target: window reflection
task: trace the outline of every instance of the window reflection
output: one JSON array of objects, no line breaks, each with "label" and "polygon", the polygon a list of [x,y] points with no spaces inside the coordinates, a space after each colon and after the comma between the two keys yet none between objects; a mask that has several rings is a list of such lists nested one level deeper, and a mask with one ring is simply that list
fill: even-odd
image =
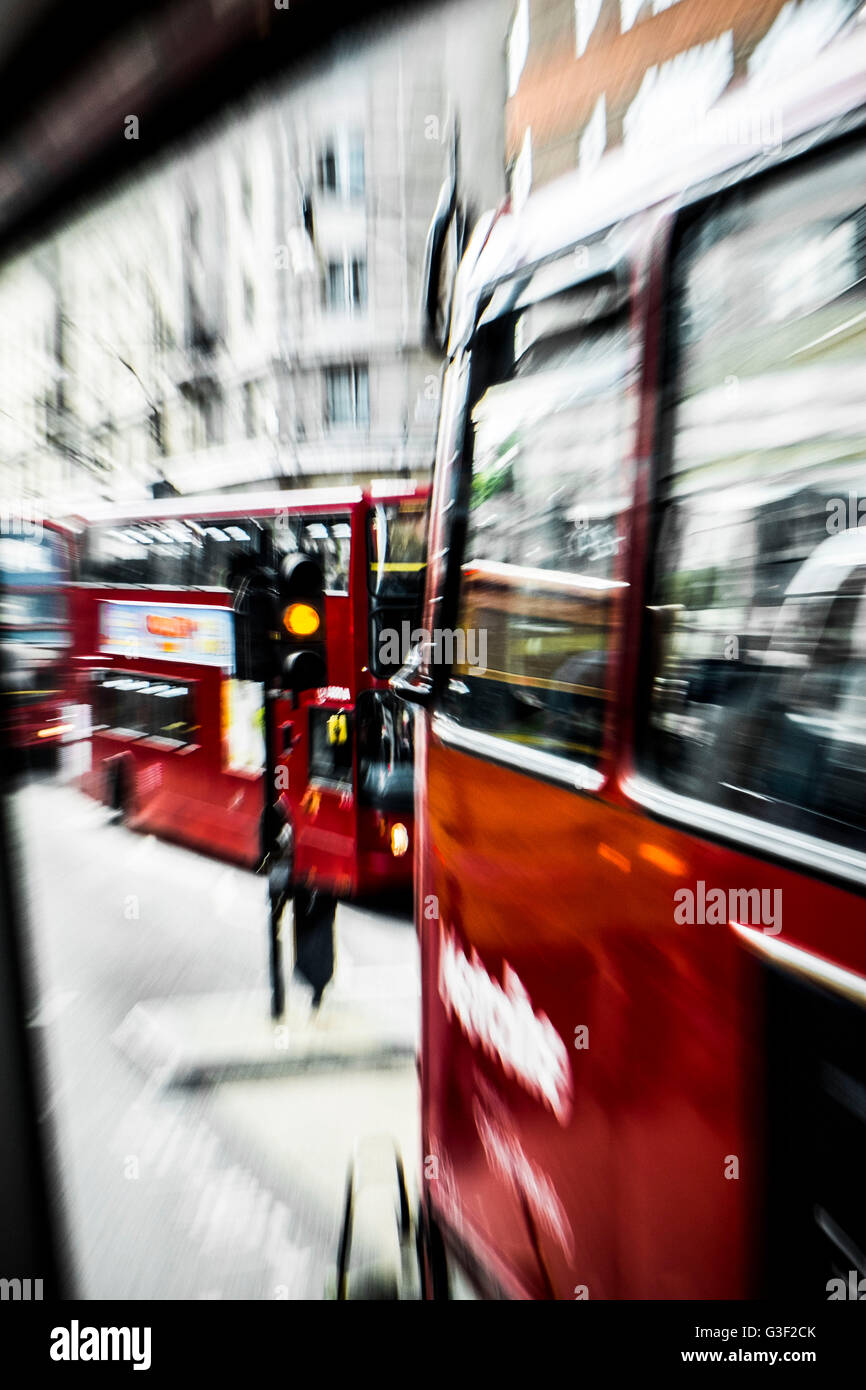
[{"label": "window reflection", "polygon": [[866,848],[866,528],[857,530],[866,452],[866,401],[862,388],[866,338],[866,212],[861,204],[866,157],[861,151],[719,203],[684,237],[675,265],[674,331],[678,366],[669,396],[670,463],[662,482],[658,564],[651,601],[655,664],[647,745],[654,773],[670,788],[721,806],[862,849]]},{"label": "window reflection", "polygon": [[574,332],[555,331],[568,316],[569,295],[530,309],[514,320],[510,371],[486,390],[473,410],[471,497],[459,620],[468,653],[486,648],[484,663],[457,660],[449,700],[450,713],[466,725],[528,747],[561,754],[594,765],[601,751],[608,686],[608,668],[616,626],[614,596],[623,586],[621,516],[630,499],[630,409],[627,401],[628,339],[625,321],[617,316]]},{"label": "window reflection", "polygon": [[368,691],[359,696],[357,706],[359,774],[359,796],[362,802],[387,811],[411,811],[413,803],[413,770],[414,758],[411,711],[406,704],[388,691]]}]

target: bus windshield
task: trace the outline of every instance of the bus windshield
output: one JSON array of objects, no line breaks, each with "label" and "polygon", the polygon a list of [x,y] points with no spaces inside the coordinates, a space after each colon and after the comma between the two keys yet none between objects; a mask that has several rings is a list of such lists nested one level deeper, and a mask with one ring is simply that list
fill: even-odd
[{"label": "bus windshield", "polygon": [[413,599],[419,593],[426,560],[426,502],[418,498],[394,503],[377,504],[371,509],[368,526],[369,591],[380,599]]}]

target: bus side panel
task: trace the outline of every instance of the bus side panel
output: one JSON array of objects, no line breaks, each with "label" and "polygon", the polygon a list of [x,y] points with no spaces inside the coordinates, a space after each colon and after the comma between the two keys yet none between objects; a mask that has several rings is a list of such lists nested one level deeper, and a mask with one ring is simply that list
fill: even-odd
[{"label": "bus side panel", "polygon": [[348,597],[337,595],[325,595],[325,627],[327,646],[327,685],[346,688],[353,697],[357,687],[357,677],[353,651],[352,603]]},{"label": "bus side panel", "polygon": [[[118,759],[123,760],[125,779],[124,810],[129,826],[251,868],[260,858],[260,825],[263,793],[261,774],[226,770],[219,732],[223,717],[220,673],[199,667],[192,676],[184,674],[194,693],[195,718],[201,729],[201,742],[181,749],[162,749],[146,738],[130,739],[111,731],[95,731],[92,736],[92,767],[82,780],[83,790],[110,805]],[[144,678],[158,679],[166,671],[150,672],[139,662],[136,668]],[[178,668],[186,673],[192,668]]]},{"label": "bus side panel", "polygon": [[681,925],[674,920],[674,891],[701,878],[720,886],[777,882],[777,874],[593,798],[573,794],[443,746],[432,734],[428,760],[429,845],[424,892],[434,897],[438,920],[421,915],[424,959],[424,1153],[439,1157],[441,1189],[429,1183],[429,1199],[458,1239],[494,1249],[527,1296],[567,1298],[741,1298],[749,1295],[762,1171],[761,993],[759,968],[736,944],[727,926]]}]

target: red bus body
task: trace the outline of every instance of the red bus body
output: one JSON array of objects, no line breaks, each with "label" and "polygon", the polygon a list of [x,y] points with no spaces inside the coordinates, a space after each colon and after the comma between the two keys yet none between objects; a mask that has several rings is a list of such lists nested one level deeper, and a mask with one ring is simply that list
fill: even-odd
[{"label": "red bus body", "polygon": [[[679,795],[646,770],[647,709],[664,697],[665,682],[652,676],[666,621],[680,626],[684,653],[700,649],[701,629],[680,616],[697,598],[655,607],[648,576],[667,564],[673,541],[658,542],[666,401],[662,376],[673,316],[672,265],[682,255],[684,278],[705,245],[689,228],[719,216],[718,245],[748,220],[741,209],[791,197],[804,220],[831,163],[866,151],[866,46],[861,35],[826,56],[809,89],[760,97],[782,116],[783,144],[770,150],[748,141],[711,151],[687,144],[662,164],[629,165],[615,154],[595,177],[544,188],[520,215],[489,219],[476,233],[457,279],[432,498],[424,626],[482,626],[488,633],[487,671],[439,665],[420,652],[392,684],[423,710],[416,733],[416,916],[422,951],[422,1199],[428,1290],[442,1291],[445,1268],[460,1268],[482,1295],[536,1299],[731,1299],[789,1295],[826,1300],[827,1277],[847,1269],[864,1246],[863,1161],[863,1006],[866,1001],[866,835],[833,841],[773,822],[785,810],[779,795],[738,792],[737,811],[719,809],[702,790],[700,757],[689,796]],[[598,367],[594,349],[568,360],[554,335],[567,323],[602,340],[608,323],[622,324],[624,390],[615,484],[592,492],[603,440],[574,457],[589,479],[587,516],[574,520],[578,554],[603,555],[579,534],[604,540],[613,496],[622,492],[607,579],[584,580],[579,568],[486,552],[475,498],[501,485],[496,470],[482,474],[483,429],[496,430],[497,352],[510,343],[517,386],[524,338],[553,375],[574,360],[573,388]],[[719,512],[736,486],[770,472],[770,462],[745,475],[750,450],[765,448],[775,399],[770,375],[753,394],[746,357],[725,389],[741,392],[728,428],[746,416],[751,430],[714,497]],[[701,901],[712,886],[730,906],[746,888],[784,905],[778,921],[676,917],[677,891],[690,885]],[[568,605],[581,609],[578,661],[594,670],[602,628],[609,642],[601,676],[556,680],[530,663],[558,633],[578,631]],[[552,411],[517,396],[532,468],[512,462],[497,526],[548,462],[531,444],[534,430],[556,430]],[[598,731],[594,759],[561,756],[554,694],[564,688],[587,701],[581,727]],[[850,537],[851,559],[821,591],[862,604],[866,542]],[[785,613],[807,592],[810,561],[795,573],[766,626],[765,667],[781,644]],[[658,724],[681,749],[715,696],[687,705],[681,692]],[[855,734],[844,764],[851,827],[862,826],[866,786]],[[724,449],[721,427],[680,434],[692,449]],[[715,666],[701,656],[678,685],[714,680]],[[859,627],[848,618],[848,676],[854,675]],[[808,709],[785,725],[819,739]],[[688,330],[705,358],[697,302]],[[703,758],[709,788],[716,754],[708,737]],[[735,332],[719,310],[712,338]],[[838,320],[856,323],[858,290]],[[755,244],[771,225],[756,215]],[[779,435],[797,402],[787,397]],[[532,722],[546,700],[547,724]],[[809,343],[831,342],[815,327]],[[573,436],[551,436],[564,451]]]},{"label": "red bus body", "polygon": [[[92,795],[123,810],[130,826],[250,867],[261,861],[262,759],[249,752],[246,767],[231,758],[233,688],[251,683],[233,683],[234,629],[231,592],[226,586],[180,586],[81,582],[72,594],[75,663],[81,703],[91,704],[95,677],[116,690],[118,680],[162,696],[181,695],[188,725],[180,739],[165,738],[143,719],[139,728],[123,728],[121,713],[103,720],[94,709],[91,766],[82,783]],[[309,723],[320,711],[346,715],[351,726],[358,700],[373,691],[396,703],[384,680],[371,672],[367,539],[368,520],[378,505],[424,510],[425,490],[398,484],[373,496],[354,488],[174,499],[139,505],[100,507],[83,517],[82,574],[99,572],[87,554],[107,536],[130,540],[176,526],[222,537],[229,564],[232,535],[247,537],[255,530],[270,534],[273,523],[325,530],[330,523],[341,529],[349,569],[339,578],[341,592],[325,590],[328,687],[301,695],[294,710],[290,698],[270,703],[278,756],[278,791],[283,811],[293,827],[295,878],[342,897],[409,886],[412,872],[412,806],[396,815],[367,804],[359,794],[357,747],[351,741],[352,773],[337,787],[310,768]],[[263,751],[261,688],[247,692],[244,734]],[[106,630],[107,614],[114,626],[133,623],[137,634],[124,654]],[[405,828],[406,845],[399,836],[392,853],[393,825]],[[210,652],[202,636],[210,624]]]},{"label": "red bus body", "polygon": [[57,746],[67,731],[64,709],[69,697],[70,665],[70,630],[68,597],[74,551],[74,537],[66,528],[50,521],[21,523],[5,528],[0,536],[3,616],[0,626],[0,637],[4,650],[5,717],[10,744],[17,749]]}]

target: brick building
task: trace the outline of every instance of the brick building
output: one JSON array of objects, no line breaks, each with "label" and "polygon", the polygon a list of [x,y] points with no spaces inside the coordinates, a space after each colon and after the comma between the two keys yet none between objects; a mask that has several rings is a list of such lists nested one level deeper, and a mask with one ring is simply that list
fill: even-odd
[{"label": "brick building", "polygon": [[657,142],[685,122],[699,122],[730,85],[748,82],[757,88],[770,76],[793,70],[834,36],[859,7],[857,0],[517,0],[508,43],[508,98],[506,110],[506,154],[513,200],[518,207],[530,190],[572,169],[590,170],[606,150],[628,142]]}]

